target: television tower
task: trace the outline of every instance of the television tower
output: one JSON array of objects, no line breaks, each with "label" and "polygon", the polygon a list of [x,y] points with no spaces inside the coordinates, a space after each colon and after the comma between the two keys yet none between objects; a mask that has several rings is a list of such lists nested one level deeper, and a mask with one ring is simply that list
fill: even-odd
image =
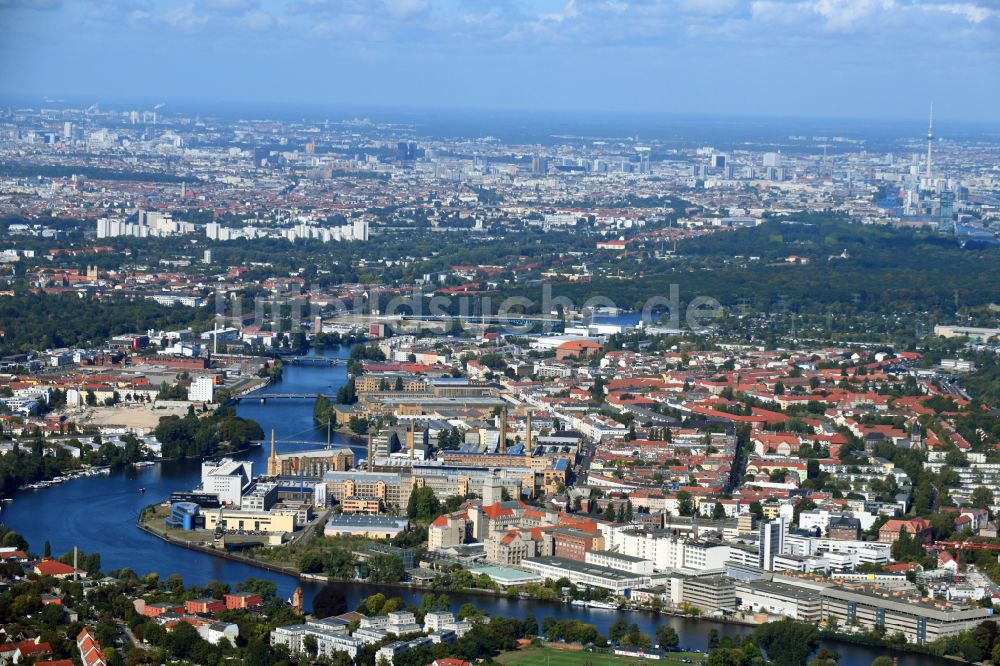
[{"label": "television tower", "polygon": [[929,182],[931,180],[932,166],[932,151],[933,129],[933,103],[931,103],[927,136],[927,147],[926,170],[926,178]]}]

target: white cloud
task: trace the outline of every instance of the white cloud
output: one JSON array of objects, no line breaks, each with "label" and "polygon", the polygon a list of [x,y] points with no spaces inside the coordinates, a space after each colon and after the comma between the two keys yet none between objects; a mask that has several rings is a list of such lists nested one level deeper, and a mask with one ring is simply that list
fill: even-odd
[{"label": "white cloud", "polygon": [[678,0],[677,6],[680,11],[688,14],[717,16],[738,10],[739,6],[738,0]]},{"label": "white cloud", "polygon": [[562,23],[578,17],[580,13],[577,8],[576,0],[568,0],[562,9],[556,12],[543,13],[539,15],[539,22],[545,22]]},{"label": "white cloud", "polygon": [[947,21],[949,17],[968,24],[978,25],[998,16],[997,10],[976,2],[953,3],[937,3],[912,0],[905,2],[894,0],[755,0],[751,6],[751,15],[754,20],[764,24],[795,25],[831,32],[849,33],[862,30],[874,33],[885,33],[891,30],[916,31],[929,28],[923,21],[930,16],[935,16],[943,22],[933,26],[937,32],[946,31],[949,27]]},{"label": "white cloud", "polygon": [[184,31],[196,31],[206,26],[210,20],[210,17],[199,12],[193,2],[190,2],[174,8],[160,15],[159,19],[171,27]]},{"label": "white cloud", "polygon": [[201,3],[205,9],[211,12],[216,12],[238,14],[246,14],[260,7],[260,0],[202,0]]},{"label": "white cloud", "polygon": [[413,17],[424,13],[428,11],[430,7],[427,0],[384,0],[385,6],[390,15],[397,19],[409,19]]},{"label": "white cloud", "polygon": [[893,0],[818,0],[812,4],[812,10],[824,19],[826,28],[832,30],[850,30],[856,27],[860,22],[869,20],[873,15],[881,11],[891,11],[895,4]]},{"label": "white cloud", "polygon": [[934,4],[922,6],[920,8],[927,12],[938,12],[957,15],[963,17],[970,23],[979,24],[990,19],[1000,16],[998,10],[970,3],[949,3],[945,4]]},{"label": "white cloud", "polygon": [[237,25],[248,30],[259,32],[286,25],[284,20],[263,11],[254,10],[246,13],[237,20]]}]

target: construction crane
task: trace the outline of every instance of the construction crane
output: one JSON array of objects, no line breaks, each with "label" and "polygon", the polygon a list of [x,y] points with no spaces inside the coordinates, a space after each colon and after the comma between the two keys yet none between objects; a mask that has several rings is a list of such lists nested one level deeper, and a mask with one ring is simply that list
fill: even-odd
[{"label": "construction crane", "polygon": [[983,543],[963,541],[938,541],[927,544],[923,547],[929,551],[937,551],[947,549],[953,549],[956,553],[956,560],[955,583],[959,584],[959,576],[961,564],[961,554],[962,550],[975,551],[992,550],[990,551],[1000,551],[1000,544]]}]

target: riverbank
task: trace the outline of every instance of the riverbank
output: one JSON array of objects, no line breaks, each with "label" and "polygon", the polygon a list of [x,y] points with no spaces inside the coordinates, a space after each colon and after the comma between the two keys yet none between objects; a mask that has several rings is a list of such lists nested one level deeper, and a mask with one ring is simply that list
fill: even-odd
[{"label": "riverbank", "polygon": [[[691,622],[732,628],[741,635],[761,625],[738,617],[693,616],[671,608],[658,609],[626,606],[619,609],[587,609],[581,614],[567,600],[539,600],[528,597],[514,596],[504,592],[475,588],[455,589],[401,582],[372,584],[364,581],[338,579],[318,574],[303,573],[294,568],[270,563],[246,556],[179,540],[139,524],[140,529],[171,545],[206,554],[216,558],[239,563],[267,572],[284,575],[306,584],[316,584],[335,587],[368,588],[373,591],[382,590],[388,596],[390,590],[397,590],[404,597],[429,593],[469,598],[476,606],[475,598],[482,598],[486,607],[511,604],[519,605],[535,603],[551,609],[554,615],[562,615],[568,611],[582,622],[599,624],[624,614],[647,618],[639,621],[641,626],[657,626],[664,622]],[[930,659],[948,659],[934,654],[924,647],[910,644],[899,645],[875,641],[868,637],[821,630],[819,638],[834,650],[839,646],[851,646],[856,649],[887,651],[902,658],[924,657]],[[509,612],[492,614],[508,616]],[[723,635],[728,632],[720,628]]]},{"label": "riverbank", "polygon": [[347,426],[339,426],[332,429],[333,432],[349,438],[356,441],[366,442],[367,436],[356,433]]},{"label": "riverbank", "polygon": [[58,485],[67,481],[110,473],[111,466],[95,466],[76,469],[67,473],[64,469],[57,475],[36,480],[33,482],[23,484],[0,493],[0,498],[7,499],[12,499],[14,493],[31,490],[36,491]]},{"label": "riverbank", "polygon": [[136,523],[137,527],[144,532],[161,540],[171,545],[189,550],[206,554],[226,560],[240,563],[273,573],[277,573],[297,578],[301,577],[297,570],[266,563],[260,561],[223,550],[173,538],[144,524],[142,520],[142,512]]}]

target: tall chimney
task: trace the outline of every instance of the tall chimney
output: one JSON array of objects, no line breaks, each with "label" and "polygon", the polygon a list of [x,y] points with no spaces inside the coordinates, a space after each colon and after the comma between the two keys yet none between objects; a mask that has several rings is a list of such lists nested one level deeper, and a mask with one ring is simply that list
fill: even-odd
[{"label": "tall chimney", "polygon": [[275,447],[275,430],[272,428],[270,455],[268,461],[268,476],[274,476],[279,473],[278,464]]},{"label": "tall chimney", "polygon": [[74,544],[73,555],[73,577],[74,583],[78,578],[77,568],[78,570],[78,548]]},{"label": "tall chimney", "polygon": [[525,454],[530,455],[532,447],[532,418],[530,406],[527,412],[526,432],[525,439]]},{"label": "tall chimney", "polygon": [[373,470],[373,441],[371,431],[368,434],[368,449],[367,470],[372,473]]},{"label": "tall chimney", "polygon": [[411,468],[413,466],[415,455],[415,450],[414,423],[411,419],[407,435],[407,441],[409,448]]},{"label": "tall chimney", "polygon": [[507,421],[507,412],[506,407],[502,407],[500,415],[499,438],[499,453],[506,453]]}]

